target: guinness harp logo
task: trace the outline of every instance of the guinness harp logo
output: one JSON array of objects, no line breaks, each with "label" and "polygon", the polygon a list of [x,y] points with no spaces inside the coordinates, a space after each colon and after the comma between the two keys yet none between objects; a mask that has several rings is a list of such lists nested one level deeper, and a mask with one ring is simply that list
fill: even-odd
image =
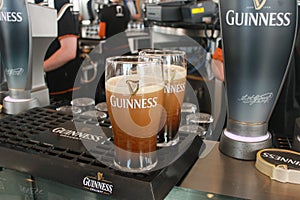
[{"label": "guinness harp logo", "polygon": [[2,10],[3,6],[3,1],[5,0],[0,0],[0,10]]},{"label": "guinness harp logo", "polygon": [[102,180],[103,176],[103,173],[98,172],[97,175],[97,177],[98,181]]},{"label": "guinness harp logo", "polygon": [[266,1],[267,0],[253,0],[254,4],[255,10],[259,10],[265,5]]},{"label": "guinness harp logo", "polygon": [[134,95],[138,92],[139,88],[139,81],[137,80],[138,81],[131,80],[127,80],[126,83],[128,86],[129,90],[132,96],[133,95]]}]

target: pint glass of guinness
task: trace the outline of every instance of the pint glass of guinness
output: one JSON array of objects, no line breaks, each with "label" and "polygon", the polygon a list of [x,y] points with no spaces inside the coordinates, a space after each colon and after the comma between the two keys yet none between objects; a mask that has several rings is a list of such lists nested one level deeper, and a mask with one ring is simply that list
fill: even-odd
[{"label": "pint glass of guinness", "polygon": [[181,106],[183,102],[185,92],[186,82],[187,69],[186,56],[185,52],[176,50],[165,50],[143,49],[139,54],[145,58],[156,58],[161,59],[163,63],[164,73],[165,88],[164,89],[164,102],[165,116],[162,120],[165,124],[159,132],[158,135],[158,146],[160,147],[171,146],[177,144],[179,140],[178,131],[180,123],[181,115]]},{"label": "pint glass of guinness", "polygon": [[162,65],[160,60],[145,61],[137,56],[121,56],[107,58],[106,63],[105,76],[106,98],[109,116],[112,124],[115,148],[115,164],[121,171],[136,172],[141,172],[149,170],[156,166],[157,162],[156,152],[157,140],[157,134],[161,127],[161,116],[163,111],[164,87]]},{"label": "pint glass of guinness", "polygon": [[220,0],[221,27],[222,31],[224,63],[225,65],[225,87],[226,85],[228,115],[227,126],[221,137],[220,144],[220,150],[225,154],[238,159],[249,160],[255,160],[257,150],[272,146],[271,134],[268,131],[268,121],[278,97],[287,72],[294,44],[295,39],[297,16],[297,0]]}]

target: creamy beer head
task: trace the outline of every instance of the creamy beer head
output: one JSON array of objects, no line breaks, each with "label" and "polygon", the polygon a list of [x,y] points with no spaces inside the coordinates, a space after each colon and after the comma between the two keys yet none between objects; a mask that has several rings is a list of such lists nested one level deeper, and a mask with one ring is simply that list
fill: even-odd
[{"label": "creamy beer head", "polygon": [[171,82],[175,80],[177,80],[186,79],[187,71],[185,67],[177,65],[167,65],[165,64],[163,65],[164,69],[164,78],[165,82]]}]

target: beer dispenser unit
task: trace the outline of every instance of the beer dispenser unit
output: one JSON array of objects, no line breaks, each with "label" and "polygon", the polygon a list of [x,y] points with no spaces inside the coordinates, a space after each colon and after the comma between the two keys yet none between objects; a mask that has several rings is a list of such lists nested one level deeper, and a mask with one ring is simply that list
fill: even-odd
[{"label": "beer dispenser unit", "polygon": [[[19,0],[15,1],[11,0],[0,0],[0,10],[1,14],[0,21],[0,38],[1,44],[0,48],[2,56],[2,61],[8,86],[9,96],[5,97],[3,101],[4,112],[8,114],[16,114],[35,107],[42,107],[50,104],[48,88],[45,83],[43,65],[45,54],[50,44],[57,35],[57,13],[55,9],[47,7],[40,6],[36,4],[28,3],[27,0]],[[45,20],[47,20],[47,24],[45,24]]]},{"label": "beer dispenser unit", "polygon": [[297,0],[264,0],[260,1],[256,0],[220,0],[220,8],[224,58],[225,70],[225,82],[227,97],[227,103],[228,113],[227,126],[221,136],[219,148],[221,152],[234,158],[245,160],[255,160],[257,151],[264,148],[272,146],[272,137],[268,130],[268,121],[278,97],[286,75],[294,46],[295,40],[297,21]]}]

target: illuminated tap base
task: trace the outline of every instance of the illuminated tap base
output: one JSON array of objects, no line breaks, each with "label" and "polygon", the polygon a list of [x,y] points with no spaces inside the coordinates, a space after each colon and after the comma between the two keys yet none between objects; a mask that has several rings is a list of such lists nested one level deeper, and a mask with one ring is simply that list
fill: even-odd
[{"label": "illuminated tap base", "polygon": [[12,98],[9,96],[8,96],[4,98],[3,103],[4,113],[9,114],[17,114],[35,107],[39,107],[40,105],[40,104],[37,98],[27,99],[16,99]]},{"label": "illuminated tap base", "polygon": [[9,90],[9,96],[6,96],[3,100],[3,109],[4,113],[8,114],[12,114],[14,115],[36,107],[44,107],[50,105],[49,92],[48,88],[45,85],[44,87],[34,88],[34,90],[27,90],[21,91],[13,90]]},{"label": "illuminated tap base", "polygon": [[260,150],[266,148],[268,148],[272,146],[272,138],[270,133],[268,132],[265,134],[261,136],[257,136],[253,137],[237,135],[230,132],[225,129],[222,134],[221,137],[219,146],[219,150],[224,154],[237,159],[246,160],[255,160],[256,158],[256,153]]}]

